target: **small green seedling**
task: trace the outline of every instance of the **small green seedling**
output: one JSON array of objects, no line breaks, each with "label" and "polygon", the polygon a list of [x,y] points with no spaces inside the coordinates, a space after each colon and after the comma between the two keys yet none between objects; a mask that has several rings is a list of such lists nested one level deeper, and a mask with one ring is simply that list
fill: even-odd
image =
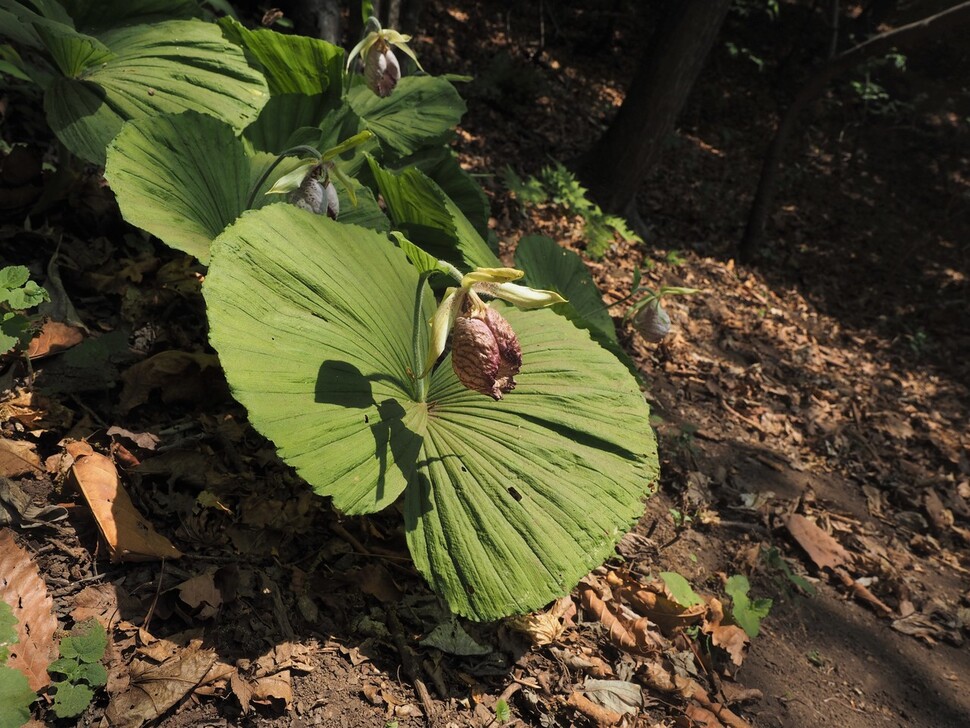
[{"label": "small green seedling", "polygon": [[793,572],[788,563],[780,554],[777,548],[762,548],[761,555],[762,559],[769,568],[782,574],[786,580],[810,596],[814,596],[816,591],[814,586],[803,577]]},{"label": "small green seedling", "polygon": [[8,266],[0,270],[0,354],[6,353],[19,346],[25,345],[32,329],[32,319],[23,312],[51,299],[45,289],[29,279],[29,270],[24,266]]},{"label": "small green seedling", "polygon": [[0,599],[0,728],[18,728],[30,719],[30,706],[34,701],[36,696],[29,686],[27,678],[22,672],[6,664],[10,654],[10,649],[19,641],[16,627],[17,621],[9,604]]},{"label": "small green seedling", "polygon": [[677,572],[661,572],[660,576],[664,583],[671,597],[676,603],[685,608],[705,603],[702,598],[696,593],[685,578]]},{"label": "small green seedling", "polygon": [[689,526],[693,521],[693,516],[678,509],[671,507],[668,511],[674,523],[675,527],[679,528]]},{"label": "small green seedling", "polygon": [[501,724],[508,722],[511,718],[511,713],[509,705],[506,700],[500,699],[496,702],[495,711],[496,720]]},{"label": "small green seedling", "polygon": [[59,718],[77,717],[87,708],[94,696],[94,688],[104,686],[107,681],[107,672],[101,662],[107,646],[107,637],[104,627],[94,619],[75,626],[70,635],[62,640],[60,646],[61,658],[52,663],[48,669],[49,673],[64,675],[63,679],[52,682],[51,687],[54,692],[52,710]]},{"label": "small green seedling", "polygon": [[728,579],[725,585],[725,590],[732,600],[732,617],[751,639],[757,637],[760,631],[760,623],[768,614],[772,605],[772,600],[767,598],[751,600],[748,596],[750,585],[748,579],[742,575],[734,575]]}]

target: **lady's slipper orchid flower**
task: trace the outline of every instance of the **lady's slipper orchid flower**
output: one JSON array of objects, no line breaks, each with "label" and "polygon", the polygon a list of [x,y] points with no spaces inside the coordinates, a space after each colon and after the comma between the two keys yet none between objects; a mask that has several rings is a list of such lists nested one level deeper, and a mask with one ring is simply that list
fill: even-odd
[{"label": "lady's slipper orchid flower", "polygon": [[321,166],[317,165],[304,177],[298,188],[289,194],[288,201],[300,208],[316,214],[325,214],[332,219],[336,219],[339,213],[339,200],[336,189],[327,176],[322,183],[319,178]]},{"label": "lady's slipper orchid flower", "polygon": [[510,282],[524,276],[522,271],[509,268],[479,268],[463,277],[460,288],[449,288],[431,321],[431,339],[424,375],[428,373],[447,346],[448,333],[452,331],[452,362],[454,371],[464,386],[499,400],[515,387],[514,377],[522,366],[521,348],[514,332],[506,320],[482,300],[482,295],[501,299],[525,309],[539,308],[566,301],[556,292],[533,289]]},{"label": "lady's slipper orchid flower", "polygon": [[407,44],[411,40],[411,36],[402,34],[394,30],[382,30],[376,18],[370,18],[367,27],[374,28],[352,50],[348,56],[347,67],[348,71],[354,58],[359,54],[362,60],[366,85],[381,98],[389,96],[396,86],[401,76],[400,65],[393,51],[394,47],[399,49],[412,59],[419,69],[423,70],[414,53]]}]

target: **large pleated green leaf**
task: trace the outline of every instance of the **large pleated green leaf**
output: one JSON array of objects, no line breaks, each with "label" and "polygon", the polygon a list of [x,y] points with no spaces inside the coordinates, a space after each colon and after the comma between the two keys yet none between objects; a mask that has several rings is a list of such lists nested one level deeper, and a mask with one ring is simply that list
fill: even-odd
[{"label": "large pleated green leaf", "polygon": [[373,132],[380,140],[385,152],[399,157],[403,157],[414,153],[423,147],[441,142],[459,122],[466,109],[465,104],[451,83],[442,78],[426,76],[401,78],[392,94],[384,98],[379,97],[364,85],[356,85],[348,91],[347,99],[356,114],[363,119],[365,127]]},{"label": "large pleated green leaf", "polygon": [[[209,313],[210,339],[219,354],[235,396],[247,407],[253,425],[274,441],[279,451],[320,494],[332,496],[337,509],[361,514],[387,506],[403,492],[407,535],[416,566],[456,612],[484,621],[534,609],[567,592],[587,571],[608,556],[619,537],[637,520],[657,474],[656,447],[644,398],[626,370],[584,332],[550,311],[502,310],[521,340],[524,364],[516,389],[499,402],[461,387],[447,359],[433,374],[426,402],[414,401],[411,313],[419,279],[402,252],[380,234],[314,216],[290,206],[276,205],[246,214],[215,241],[204,291]],[[425,321],[433,301],[423,285]]]},{"label": "large pleated green leaf", "polygon": [[136,25],[98,33],[95,39],[113,54],[105,63],[85,36],[78,35],[73,41],[82,47],[72,54],[63,46],[70,41],[63,33],[57,36],[57,54],[72,61],[83,55],[89,59],[83,70],[57,79],[45,90],[45,105],[48,121],[56,135],[71,151],[92,162],[104,164],[106,146],[119,131],[124,121],[186,110],[195,110],[223,120],[238,131],[254,120],[269,96],[261,73],[249,67],[240,48],[224,39],[217,25],[193,20],[175,20],[146,25]]},{"label": "large pleated green leaf", "polygon": [[[219,353],[236,398],[248,408],[253,425],[276,443],[280,453],[319,493],[333,496],[335,507],[350,514],[378,511],[398,498],[415,471],[426,407],[412,401],[412,308],[418,277],[401,252],[383,236],[360,227],[338,223],[288,205],[273,205],[245,215],[213,243],[211,263],[204,288],[210,326],[210,340]],[[433,304],[428,295],[428,317]]]},{"label": "large pleated green leaf", "polygon": [[437,146],[424,149],[394,165],[394,169],[405,169],[412,166],[418,169],[436,183],[466,217],[481,238],[487,239],[490,210],[488,199],[481,187],[460,165],[456,155],[447,146]]},{"label": "large pleated green leaf", "polygon": [[[562,307],[569,306],[592,328],[616,344],[617,340],[614,324],[604,304],[599,290],[579,255],[562,247],[555,241],[545,236],[523,236],[515,250],[515,265],[525,271],[528,285],[537,288],[557,291],[568,300],[568,304],[557,304]],[[567,314],[564,307],[559,313]]]},{"label": "large pleated green leaf", "polygon": [[494,267],[502,265],[498,259],[456,204],[433,180],[413,166],[396,174],[384,169],[370,157],[370,171],[384,200],[395,227],[405,233],[407,237],[434,256],[456,264],[462,263],[467,267]]},{"label": "large pleated green leaf", "polygon": [[263,71],[271,94],[292,94],[315,95],[329,91],[331,96],[336,99],[341,96],[344,52],[342,48],[322,40],[304,36],[284,34],[266,29],[249,30],[232,18],[225,17],[218,22],[227,38],[243,47],[246,53]]},{"label": "large pleated green leaf", "polygon": [[300,127],[317,126],[327,113],[338,106],[342,95],[344,50],[326,41],[297,35],[282,34],[268,29],[249,30],[234,19],[226,17],[218,21],[228,39],[241,46],[252,63],[262,70],[266,78],[271,97],[257,119],[246,131],[246,136],[257,149],[278,153],[287,148],[287,142]]},{"label": "large pleated green leaf", "polygon": [[[214,118],[193,111],[128,121],[108,149],[105,176],[114,191],[122,214],[127,221],[153,234],[169,246],[195,256],[203,263],[208,263],[210,242],[246,209],[252,187],[276,157],[270,154],[246,155],[243,144],[228,125]],[[289,158],[280,164],[254,197],[253,207],[284,201],[286,196],[264,194],[276,180],[299,164],[298,158]],[[372,198],[363,200],[362,219],[367,220],[381,214]]]},{"label": "large pleated green leaf", "polygon": [[240,141],[229,126],[214,118],[190,111],[180,114],[141,119],[127,123],[108,149],[105,176],[114,191],[121,211],[127,221],[155,235],[169,246],[193,255],[205,264],[208,260],[210,243],[227,225],[238,217],[244,209],[250,181],[250,164]]}]

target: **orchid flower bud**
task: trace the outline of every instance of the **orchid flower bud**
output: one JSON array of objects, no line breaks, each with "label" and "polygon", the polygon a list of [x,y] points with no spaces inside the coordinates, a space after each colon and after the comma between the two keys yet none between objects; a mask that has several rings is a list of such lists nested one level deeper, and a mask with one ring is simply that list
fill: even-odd
[{"label": "orchid flower bud", "polygon": [[659,343],[669,334],[671,327],[670,317],[661,305],[659,299],[654,299],[638,310],[634,318],[634,326],[645,340],[652,343]]},{"label": "orchid flower bud", "polygon": [[321,214],[324,208],[325,201],[327,196],[323,186],[312,174],[308,174],[301,183],[299,187],[291,192],[288,197],[288,201],[300,208],[316,214]]},{"label": "orchid flower bud", "polygon": [[423,70],[413,51],[408,45],[411,37],[389,29],[381,29],[379,22],[373,17],[368,19],[366,27],[372,30],[348,53],[347,68],[349,70],[354,59],[360,56],[362,62],[366,85],[376,94],[381,97],[387,97],[393,91],[401,77],[401,68],[393,49],[398,49],[414,61],[418,68]]},{"label": "orchid flower bud", "polygon": [[299,187],[291,192],[288,197],[288,201],[300,208],[316,214],[327,214],[331,219],[336,219],[339,212],[339,199],[334,185],[328,180],[321,183],[315,171],[311,170],[302,181]]},{"label": "orchid flower bud", "polygon": [[401,76],[401,71],[399,63],[392,49],[380,39],[368,52],[364,66],[364,75],[366,84],[374,93],[383,98],[389,96],[396,86]]},{"label": "orchid flower bud", "polygon": [[482,313],[472,310],[469,315],[459,316],[455,321],[452,333],[452,363],[454,372],[465,387],[489,396],[496,400],[501,400],[504,394],[513,390],[515,386],[514,376],[519,372],[522,364],[522,353],[517,337],[506,320],[493,308],[485,307]]},{"label": "orchid flower bud", "polygon": [[525,275],[521,271],[509,268],[478,268],[463,277],[459,288],[448,289],[431,321],[431,332],[427,362],[422,376],[427,375],[446,348],[450,331],[453,369],[464,386],[498,400],[515,387],[514,375],[518,373],[522,365],[521,348],[514,332],[506,320],[480,298],[480,294],[505,300],[519,307],[528,309],[554,305],[566,301],[557,292],[533,289],[510,282]]}]

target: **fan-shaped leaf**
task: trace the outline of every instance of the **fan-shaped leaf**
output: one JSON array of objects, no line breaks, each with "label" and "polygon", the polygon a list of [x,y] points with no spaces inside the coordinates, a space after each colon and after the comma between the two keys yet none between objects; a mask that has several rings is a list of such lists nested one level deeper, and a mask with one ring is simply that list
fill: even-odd
[{"label": "fan-shaped leaf", "polygon": [[226,17],[218,21],[225,35],[231,41],[243,47],[248,57],[252,59],[264,73],[271,94],[298,94],[310,96],[326,93],[333,100],[339,99],[342,89],[344,52],[342,48],[322,40],[304,36],[284,34],[267,29],[249,30],[232,18]]},{"label": "fan-shaped leaf", "polygon": [[488,199],[482,189],[460,165],[456,155],[446,146],[437,146],[421,150],[395,165],[395,169],[404,169],[410,166],[414,166],[434,181],[462,212],[483,239],[487,239],[490,210]]},{"label": "fan-shaped leaf", "polygon": [[98,34],[97,40],[115,55],[106,62],[91,63],[97,56],[89,49],[87,66],[73,77],[57,78],[45,91],[45,105],[48,121],[58,138],[75,153],[92,162],[103,164],[107,146],[126,120],[190,110],[199,111],[224,120],[235,129],[242,129],[255,118],[269,96],[262,75],[248,66],[240,49],[223,38],[217,26],[199,21],[167,21],[149,25],[130,26]]},{"label": "fan-shaped leaf", "polygon": [[241,143],[230,127],[218,120],[192,111],[176,115],[167,115],[128,122],[108,149],[105,176],[114,191],[125,220],[154,234],[170,246],[193,255],[205,264],[208,260],[210,242],[231,222],[236,219],[245,207],[251,167]]},{"label": "fan-shaped leaf", "polygon": [[[404,490],[407,536],[417,566],[455,611],[482,620],[534,609],[569,590],[582,575],[608,555],[623,531],[635,521],[657,472],[655,444],[642,394],[622,366],[581,331],[551,312],[502,309],[522,342],[524,364],[517,389],[499,403],[461,387],[447,359],[433,375],[426,402],[414,401],[411,309],[419,279],[403,253],[381,235],[278,204],[244,216],[216,240],[204,291],[209,310],[211,341],[218,351],[234,394],[247,408],[254,425],[275,442],[280,452],[319,493],[332,496],[336,507],[355,514],[386,507]],[[433,304],[425,287],[423,320]]]},{"label": "fan-shaped leaf", "polygon": [[402,78],[392,94],[385,98],[379,97],[363,85],[354,86],[348,93],[347,99],[356,114],[363,119],[366,128],[374,132],[385,150],[401,157],[413,154],[421,148],[443,140],[458,123],[467,108],[452,85],[444,79],[427,76]]},{"label": "fan-shaped leaf", "polygon": [[383,169],[371,158],[370,168],[396,228],[403,230],[409,239],[417,243],[431,255],[456,263],[464,262],[467,267],[500,267],[501,263],[457,206],[436,184],[418,169],[410,168],[396,174]]},{"label": "fan-shaped leaf", "polygon": [[564,248],[548,237],[534,235],[522,237],[515,251],[516,266],[525,272],[528,285],[537,288],[553,290],[568,298],[568,304],[557,304],[561,307],[570,305],[587,324],[590,329],[594,329],[613,342],[618,342],[612,319],[603,304],[600,292],[579,255]]}]

